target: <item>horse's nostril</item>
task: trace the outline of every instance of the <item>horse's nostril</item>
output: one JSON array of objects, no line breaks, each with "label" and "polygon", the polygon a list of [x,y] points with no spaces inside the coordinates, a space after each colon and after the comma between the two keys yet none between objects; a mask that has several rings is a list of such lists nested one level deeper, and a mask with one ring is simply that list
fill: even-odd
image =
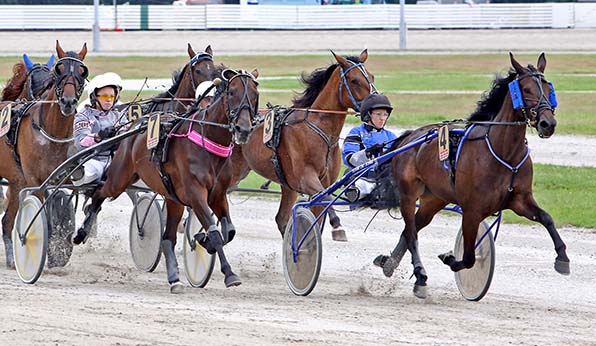
[{"label": "horse's nostril", "polygon": [[539,126],[542,128],[548,128],[550,125],[547,121],[543,120],[539,122]]}]

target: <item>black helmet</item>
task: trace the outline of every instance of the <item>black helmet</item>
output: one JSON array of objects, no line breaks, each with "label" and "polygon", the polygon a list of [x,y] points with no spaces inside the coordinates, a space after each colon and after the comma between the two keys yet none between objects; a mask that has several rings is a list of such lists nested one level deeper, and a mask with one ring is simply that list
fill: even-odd
[{"label": "black helmet", "polygon": [[393,108],[389,100],[385,95],[381,94],[370,94],[363,100],[360,109],[360,114],[362,121],[366,122],[370,121],[370,111],[374,109],[381,108],[386,109],[390,115],[393,109]]}]

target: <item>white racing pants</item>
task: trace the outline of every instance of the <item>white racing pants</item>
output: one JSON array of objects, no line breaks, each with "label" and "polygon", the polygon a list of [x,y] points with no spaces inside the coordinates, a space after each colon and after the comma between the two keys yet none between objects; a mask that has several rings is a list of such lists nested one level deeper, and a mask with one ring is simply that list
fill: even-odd
[{"label": "white racing pants", "polygon": [[110,162],[110,159],[90,159],[89,161],[85,162],[83,166],[85,172],[83,178],[71,182],[76,186],[79,186],[87,184],[98,181],[101,179],[106,169]]}]

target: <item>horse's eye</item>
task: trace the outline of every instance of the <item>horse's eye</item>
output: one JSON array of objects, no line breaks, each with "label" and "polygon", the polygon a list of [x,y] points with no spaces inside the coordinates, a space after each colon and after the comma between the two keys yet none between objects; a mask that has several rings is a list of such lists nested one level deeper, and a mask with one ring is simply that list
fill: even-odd
[{"label": "horse's eye", "polygon": [[79,73],[82,78],[87,78],[88,76],[88,68],[85,66],[80,66],[79,69]]},{"label": "horse's eye", "polygon": [[351,84],[355,86],[359,86],[360,84],[359,80],[355,79],[354,79],[350,81]]},{"label": "horse's eye", "polygon": [[59,64],[55,66],[54,71],[56,75],[61,75],[64,71],[64,66],[63,64]]}]

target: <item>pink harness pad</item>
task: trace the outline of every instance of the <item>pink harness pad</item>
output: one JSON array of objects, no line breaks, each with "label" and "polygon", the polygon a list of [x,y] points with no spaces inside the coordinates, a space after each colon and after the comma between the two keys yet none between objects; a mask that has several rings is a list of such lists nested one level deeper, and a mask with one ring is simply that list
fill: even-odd
[{"label": "pink harness pad", "polygon": [[192,130],[188,135],[188,139],[199,146],[205,148],[209,152],[221,157],[228,157],[232,154],[232,150],[234,146],[233,142],[228,146],[223,146],[208,139],[208,138],[204,137],[194,130]]}]

